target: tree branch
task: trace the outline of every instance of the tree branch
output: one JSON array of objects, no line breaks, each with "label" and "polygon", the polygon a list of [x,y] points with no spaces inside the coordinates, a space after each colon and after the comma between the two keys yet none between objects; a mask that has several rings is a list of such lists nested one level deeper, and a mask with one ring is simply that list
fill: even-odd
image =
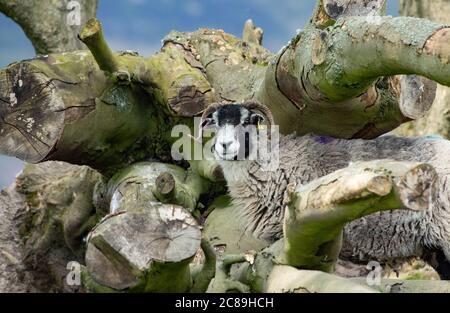
[{"label": "tree branch", "polygon": [[[102,29],[101,22],[94,17],[86,22],[79,35],[80,40],[88,47],[95,59],[101,70],[105,71],[112,74],[119,71],[119,63],[105,40]],[[128,75],[128,81],[129,79],[129,73]]]},{"label": "tree branch", "polygon": [[378,77],[400,74],[416,74],[427,77],[444,85],[450,85],[449,69],[448,60],[450,56],[448,49],[448,43],[449,31],[445,26],[421,19],[405,17],[354,17],[338,21],[333,27],[328,30],[315,32],[309,39],[313,39],[313,44],[309,51],[302,50],[297,52],[304,63],[300,66],[305,68],[303,79],[308,80],[324,96],[332,102],[337,102],[352,98],[364,92]]},{"label": "tree branch", "polygon": [[83,24],[91,17],[96,17],[97,0],[58,1],[46,0],[41,0],[38,5],[32,1],[10,0],[0,0],[0,11],[18,23],[32,43],[35,49],[37,54],[44,54],[65,52],[84,49],[83,44],[78,40],[77,36]]},{"label": "tree branch", "polygon": [[284,223],[285,251],[286,264],[304,269],[311,269],[332,272],[340,251],[342,236],[342,231],[346,223],[377,211],[397,209],[424,210],[430,205],[430,201],[435,190],[436,173],[430,165],[424,164],[397,162],[385,160],[356,163],[347,168],[340,170],[291,191],[290,196],[290,203],[286,212]]},{"label": "tree branch", "polygon": [[[395,130],[395,134],[410,136],[421,136],[431,134],[438,134],[446,138],[450,138],[450,111],[449,107],[450,99],[450,95],[449,88],[439,84],[436,93],[436,97],[432,107],[425,117],[413,122],[405,124]],[[422,18],[426,18],[439,23],[446,23],[450,22],[450,3],[445,0],[401,0],[400,3],[401,14],[407,16],[414,16]]]},{"label": "tree branch", "polygon": [[255,27],[252,20],[248,19],[244,24],[242,39],[245,42],[253,43],[255,44],[262,45],[263,35],[263,30],[259,27]]},{"label": "tree branch", "polygon": [[200,196],[208,191],[210,184],[191,170],[186,170],[175,165],[155,162],[143,162],[134,164],[119,171],[112,177],[107,186],[106,198],[110,205],[111,211],[130,211],[139,210],[141,206],[145,206],[149,202],[154,201],[163,203],[180,205],[191,212],[196,208]]},{"label": "tree branch", "polygon": [[[409,18],[373,17],[351,17],[338,20],[333,26],[323,29],[310,25],[277,55],[276,61],[270,64],[263,84],[256,95],[259,100],[270,105],[276,120],[281,126],[281,131],[288,133],[300,129],[300,133],[314,132],[327,135],[351,138],[374,138],[396,127],[406,121],[423,116],[430,107],[435,95],[435,84],[416,77],[384,78],[379,77],[400,74],[415,74],[422,75],[444,84],[449,84],[448,68],[442,46],[432,44],[436,37],[445,47],[444,26],[424,20]],[[343,116],[345,112],[353,117],[344,124],[334,124]]]},{"label": "tree branch", "polygon": [[293,267],[280,265],[275,265],[268,279],[266,292],[273,293],[288,293],[292,292],[297,293],[375,293],[378,292],[374,289],[341,277],[319,271],[299,270]]},{"label": "tree branch", "polygon": [[215,277],[216,271],[216,261],[217,263],[216,254],[214,248],[210,245],[209,241],[203,238],[201,242],[201,247],[204,254],[205,258],[204,264],[199,267],[197,271],[191,271],[193,282],[190,292],[195,293],[201,293],[206,292],[211,281]]},{"label": "tree branch", "polygon": [[[373,286],[373,288],[378,290],[384,293],[450,293],[450,282],[446,281],[420,280],[410,280],[388,279],[381,279],[381,284],[378,286]],[[364,286],[366,283],[366,278],[361,278],[351,278],[350,280],[354,282],[358,283]]]}]

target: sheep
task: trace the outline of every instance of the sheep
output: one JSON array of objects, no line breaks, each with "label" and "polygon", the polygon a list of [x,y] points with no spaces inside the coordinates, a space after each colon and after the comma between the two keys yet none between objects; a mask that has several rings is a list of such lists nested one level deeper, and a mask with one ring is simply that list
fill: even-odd
[{"label": "sheep", "polygon": [[352,140],[339,139],[311,134],[300,136],[293,134],[285,136],[279,135],[279,167],[274,171],[265,171],[257,160],[249,160],[247,151],[243,160],[237,160],[237,156],[242,154],[242,149],[253,149],[251,142],[256,137],[248,136],[239,136],[236,126],[259,125],[263,119],[268,123],[268,127],[273,124],[273,118],[269,109],[264,105],[253,101],[238,104],[213,104],[203,112],[201,127],[216,127],[216,133],[212,147],[212,151],[222,167],[233,206],[239,208],[236,219],[244,225],[245,233],[271,244],[283,236],[282,227],[287,198],[287,186],[293,182],[298,186],[348,166],[353,162],[380,159],[423,162],[433,165],[439,176],[437,198],[433,199],[432,206],[424,212],[390,211],[375,214],[352,222],[345,227],[343,248],[340,257],[354,262],[365,263],[375,260],[383,263],[420,257],[429,262],[438,272],[442,278],[450,280],[450,141],[434,137],[412,138],[403,138],[387,135],[371,140],[356,139]]}]

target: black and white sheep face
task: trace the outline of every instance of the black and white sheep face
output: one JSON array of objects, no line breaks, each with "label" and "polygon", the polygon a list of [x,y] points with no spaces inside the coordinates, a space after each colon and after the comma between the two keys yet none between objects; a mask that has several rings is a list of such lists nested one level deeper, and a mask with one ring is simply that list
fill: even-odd
[{"label": "black and white sheep face", "polygon": [[249,159],[255,151],[254,147],[258,137],[258,133],[257,126],[264,120],[263,116],[244,107],[239,105],[227,105],[217,109],[206,121],[208,127],[214,127],[216,133],[212,149],[216,159],[229,161],[234,160],[242,160]]}]

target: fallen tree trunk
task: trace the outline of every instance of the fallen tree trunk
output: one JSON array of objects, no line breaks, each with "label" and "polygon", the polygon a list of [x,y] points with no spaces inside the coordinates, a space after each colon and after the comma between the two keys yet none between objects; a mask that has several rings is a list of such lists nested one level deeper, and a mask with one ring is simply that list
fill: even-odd
[{"label": "fallen tree trunk", "polygon": [[201,232],[196,222],[189,213],[180,207],[169,205],[160,205],[148,203],[146,207],[142,207],[138,212],[120,212],[105,219],[91,232],[88,238],[86,257],[86,268],[93,280],[101,285],[118,290],[123,290],[147,292],[187,292],[191,286],[190,264],[200,246]]},{"label": "fallen tree trunk", "polygon": [[[75,170],[67,176],[80,174],[74,181],[54,180],[65,186],[62,201],[81,207],[63,227],[65,240],[59,244],[78,250],[80,241],[99,216],[112,208],[116,213],[109,216],[94,229],[87,241],[86,267],[82,269],[85,286],[94,291],[313,291],[337,291],[337,283],[346,291],[372,292],[370,288],[323,273],[304,271],[303,268],[331,271],[340,248],[340,234],[344,224],[372,212],[397,208],[423,209],[428,203],[435,174],[428,165],[381,162],[368,165],[355,165],[292,191],[291,202],[285,223],[285,239],[256,254],[219,256],[216,272],[212,265],[217,259],[210,246],[202,245],[207,260],[202,268],[190,264],[200,246],[201,228],[187,210],[198,213],[200,196],[211,192],[212,186],[199,176],[218,183],[224,176],[214,162],[191,161],[191,170],[165,164],[139,164],[126,168],[130,163],[150,158],[171,161],[172,127],[182,123],[193,129],[192,117],[200,113],[213,101],[237,102],[255,98],[270,106],[283,133],[297,131],[299,135],[312,132],[343,138],[373,138],[389,131],[405,121],[419,117],[429,109],[435,90],[434,83],[417,76],[385,76],[401,74],[419,74],[450,86],[448,66],[448,27],[419,19],[376,17],[383,12],[385,0],[370,1],[320,0],[310,24],[275,56],[261,46],[262,32],[249,22],[244,27],[243,41],[219,30],[202,29],[191,33],[172,32],[165,38],[161,52],[145,60],[134,53],[112,53],[103,36],[100,22],[90,19],[79,35],[91,51],[49,55],[11,65],[0,72],[0,152],[34,162],[62,160],[77,164],[87,164],[110,176],[122,169],[106,185],[101,175],[91,169]],[[61,225],[52,218],[55,207],[64,207],[60,202],[48,203],[44,196],[42,218],[49,226]],[[41,238],[30,230],[39,247],[51,247],[56,236],[56,227],[49,227]],[[74,188],[82,192],[85,197],[71,196]],[[27,194],[39,191],[24,187]],[[43,189],[49,190],[56,185],[51,183]]]},{"label": "fallen tree trunk", "polygon": [[[118,87],[110,84],[104,75],[98,68],[89,52],[80,51],[70,54],[54,55],[11,65],[7,70],[0,73],[1,98],[6,99],[1,108],[1,151],[5,154],[18,157],[28,162],[34,163],[53,159],[67,161],[76,164],[86,164],[104,170],[119,164],[126,164],[128,159],[133,160],[132,153],[141,154],[143,142],[147,142],[146,136],[158,133],[158,127],[150,128],[152,121],[158,126],[160,116],[156,110],[147,104],[152,102],[147,95],[132,87]],[[155,135],[153,139],[155,146],[158,141]],[[64,64],[60,69],[58,64]]]},{"label": "fallen tree trunk", "polygon": [[[296,131],[300,134],[312,132],[343,138],[372,138],[389,131],[406,121],[422,116],[428,109],[434,96],[434,85],[418,77],[381,78],[385,75],[417,73],[449,85],[445,63],[446,53],[446,27],[420,19],[383,17],[377,18],[348,17],[343,13],[319,22],[315,19],[290,44],[277,55],[272,55],[254,40],[242,41],[221,31],[204,29],[191,33],[173,32],[166,37],[161,53],[146,59],[128,53],[116,55],[111,53],[101,33],[101,26],[95,19],[86,25],[80,36],[87,44],[106,76],[99,69],[93,58],[84,52],[51,56],[15,64],[0,72],[0,86],[2,103],[0,131],[0,151],[34,163],[45,160],[61,160],[78,164],[86,164],[107,173],[138,160],[158,156],[168,161],[168,147],[173,141],[169,130],[179,122],[192,127],[192,120],[187,118],[199,114],[212,101],[239,101],[255,97],[270,107],[283,133]],[[361,10],[360,16],[366,13],[360,5],[353,8],[354,12]],[[356,48],[361,58],[352,57]],[[370,51],[377,52],[375,57],[370,57]],[[371,63],[363,63],[366,55]],[[412,42],[407,38],[421,38]],[[396,41],[405,43],[397,47]],[[333,25],[325,28],[323,23]],[[352,116],[351,120],[343,117]]]}]

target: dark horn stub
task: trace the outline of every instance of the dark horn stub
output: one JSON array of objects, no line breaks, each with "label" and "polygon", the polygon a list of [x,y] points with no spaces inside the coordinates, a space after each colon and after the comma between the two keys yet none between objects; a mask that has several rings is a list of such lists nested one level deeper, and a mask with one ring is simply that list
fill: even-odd
[{"label": "dark horn stub", "polygon": [[242,102],[242,106],[243,106],[250,110],[257,110],[264,114],[266,117],[269,124],[269,126],[271,126],[275,124],[273,115],[269,108],[263,104],[257,101],[253,100],[250,100],[243,103]]}]

